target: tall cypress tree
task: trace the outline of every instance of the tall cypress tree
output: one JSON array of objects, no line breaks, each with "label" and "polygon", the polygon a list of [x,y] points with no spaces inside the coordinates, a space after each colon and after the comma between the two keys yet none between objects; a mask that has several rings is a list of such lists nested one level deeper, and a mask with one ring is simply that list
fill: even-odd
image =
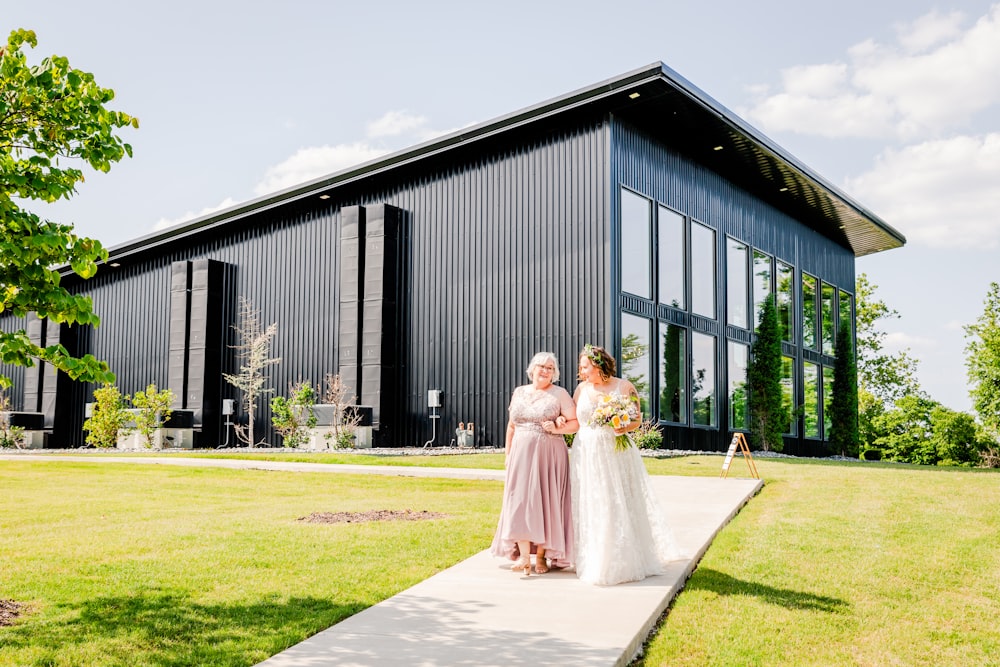
[{"label": "tall cypress tree", "polygon": [[766,298],[761,308],[757,337],[751,348],[751,359],[747,373],[747,383],[750,397],[751,441],[754,446],[764,450],[782,451],[783,447],[783,435],[788,418],[782,398],[781,377],[782,370],[781,347],[781,332],[773,294]]},{"label": "tall cypress tree", "polygon": [[850,321],[842,320],[836,338],[835,351],[836,358],[833,370],[834,374],[830,407],[830,435],[829,439],[831,450],[845,456],[857,457],[859,453],[858,405],[857,367],[851,343]]}]

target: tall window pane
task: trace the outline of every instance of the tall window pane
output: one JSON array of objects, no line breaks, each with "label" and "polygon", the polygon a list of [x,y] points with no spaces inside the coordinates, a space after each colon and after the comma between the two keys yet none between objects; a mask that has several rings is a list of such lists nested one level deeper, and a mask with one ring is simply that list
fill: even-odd
[{"label": "tall window pane", "polygon": [[639,396],[644,419],[649,417],[650,397],[651,359],[650,350],[651,320],[623,312],[621,323],[621,348],[622,360],[621,367],[622,377],[630,381],[635,387]]},{"label": "tall window pane", "polygon": [[816,438],[820,436],[819,407],[820,395],[820,375],[818,365],[808,362],[804,362],[804,402],[803,409],[805,437]]},{"label": "tall window pane", "polygon": [[620,259],[622,282],[622,290],[646,298],[651,298],[651,220],[652,204],[649,200],[630,191],[621,189],[621,255]]},{"label": "tall window pane", "polygon": [[717,426],[717,407],[715,381],[716,367],[716,341],[715,337],[692,331],[692,423],[697,425],[710,426]]},{"label": "tall window pane", "polygon": [[749,426],[748,395],[746,382],[749,357],[749,346],[732,341],[728,341],[728,388],[730,428],[736,430],[747,430]]},{"label": "tall window pane", "polygon": [[835,322],[834,324],[835,300],[835,287],[824,282],[821,288],[821,325],[822,353],[833,356],[834,352]]},{"label": "tall window pane", "polygon": [[727,323],[745,329],[749,327],[749,321],[747,312],[749,299],[748,278],[749,249],[743,242],[727,237],[726,278],[727,302]]},{"label": "tall window pane", "polygon": [[853,299],[852,295],[840,290],[839,295],[839,313],[838,332],[840,326],[839,322],[846,322],[850,323],[849,328],[853,335]]},{"label": "tall window pane", "polygon": [[803,302],[802,313],[803,330],[802,335],[802,345],[808,349],[817,349],[817,308],[816,304],[817,294],[817,278],[804,273],[802,273],[802,298]]},{"label": "tall window pane", "polygon": [[659,250],[658,254],[659,302],[681,309],[686,308],[685,287],[686,266],[685,261],[685,240],[684,217],[662,206],[658,206],[658,236]]},{"label": "tall window pane", "polygon": [[698,223],[692,223],[691,227],[692,261],[692,312],[714,319],[716,318],[716,264],[715,231]]},{"label": "tall window pane", "polygon": [[761,307],[765,299],[771,292],[772,260],[770,256],[754,249],[753,254],[753,272],[752,276],[753,294],[753,312],[752,317],[756,327],[759,323],[759,316]]},{"label": "tall window pane", "polygon": [[823,416],[823,436],[824,440],[829,440],[829,435],[831,426],[830,411],[830,404],[832,399],[833,379],[833,368],[824,366],[822,369],[822,394]]},{"label": "tall window pane", "polygon": [[782,356],[782,374],[781,378],[782,396],[783,405],[785,409],[785,413],[788,418],[785,426],[784,433],[790,435],[796,435],[796,429],[797,421],[794,417],[795,397],[794,368],[794,359],[786,356]]},{"label": "tall window pane", "polygon": [[794,272],[792,267],[778,260],[776,276],[777,280],[776,297],[776,307],[780,326],[782,330],[782,340],[790,342],[794,342]]},{"label": "tall window pane", "polygon": [[686,422],[686,405],[687,401],[686,380],[686,329],[675,325],[660,323],[661,348],[659,414],[660,420],[681,423]]}]

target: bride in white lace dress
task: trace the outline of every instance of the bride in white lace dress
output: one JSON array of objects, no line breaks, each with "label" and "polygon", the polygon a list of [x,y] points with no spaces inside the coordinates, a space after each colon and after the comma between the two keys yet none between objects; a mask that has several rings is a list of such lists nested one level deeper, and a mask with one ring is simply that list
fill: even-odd
[{"label": "bride in white lace dress", "polygon": [[[579,358],[579,376],[582,381],[574,395],[580,427],[572,445],[570,461],[573,523],[576,540],[576,573],[582,581],[600,585],[613,585],[663,573],[667,564],[682,557],[664,514],[649,485],[647,473],[637,449],[632,445],[623,451],[616,450],[616,436],[635,429],[641,423],[636,390],[629,381],[615,377],[615,360],[603,348],[587,345]],[[588,424],[598,403],[605,397],[616,394],[625,398],[634,408],[633,420],[624,429]]]}]

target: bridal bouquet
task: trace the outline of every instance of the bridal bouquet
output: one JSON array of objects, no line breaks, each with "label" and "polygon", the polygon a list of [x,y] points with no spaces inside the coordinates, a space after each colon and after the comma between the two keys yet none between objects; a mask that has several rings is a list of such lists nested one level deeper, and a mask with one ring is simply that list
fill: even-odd
[{"label": "bridal bouquet", "polygon": [[[638,417],[638,411],[634,399],[616,392],[611,394],[606,394],[601,397],[587,424],[594,427],[602,427],[606,426],[615,429],[626,427],[632,421]],[[633,444],[627,434],[615,435],[615,450],[620,451],[626,450]]]}]

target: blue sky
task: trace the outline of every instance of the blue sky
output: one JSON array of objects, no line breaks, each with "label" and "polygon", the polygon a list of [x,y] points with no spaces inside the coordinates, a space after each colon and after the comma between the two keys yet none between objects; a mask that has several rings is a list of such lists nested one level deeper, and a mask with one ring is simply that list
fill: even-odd
[{"label": "blue sky", "polygon": [[105,0],[8,3],[0,17],[3,35],[16,26],[35,30],[40,41],[30,60],[59,53],[118,93],[113,107],[138,116],[142,127],[126,134],[136,155],[105,174],[91,174],[72,200],[42,207],[39,212],[112,246],[139,236],[545,100],[660,60],[755,126],[908,237],[907,247],[859,259],[858,266],[878,287],[877,296],[900,312],[901,318],[884,324],[890,350],[908,348],[920,362],[918,375],[925,392],[954,409],[969,410],[962,327],[979,316],[989,283],[1000,279],[1000,2],[899,0],[810,3],[773,0],[718,0],[713,3],[544,1],[493,3],[448,2],[188,1],[143,5]]}]

